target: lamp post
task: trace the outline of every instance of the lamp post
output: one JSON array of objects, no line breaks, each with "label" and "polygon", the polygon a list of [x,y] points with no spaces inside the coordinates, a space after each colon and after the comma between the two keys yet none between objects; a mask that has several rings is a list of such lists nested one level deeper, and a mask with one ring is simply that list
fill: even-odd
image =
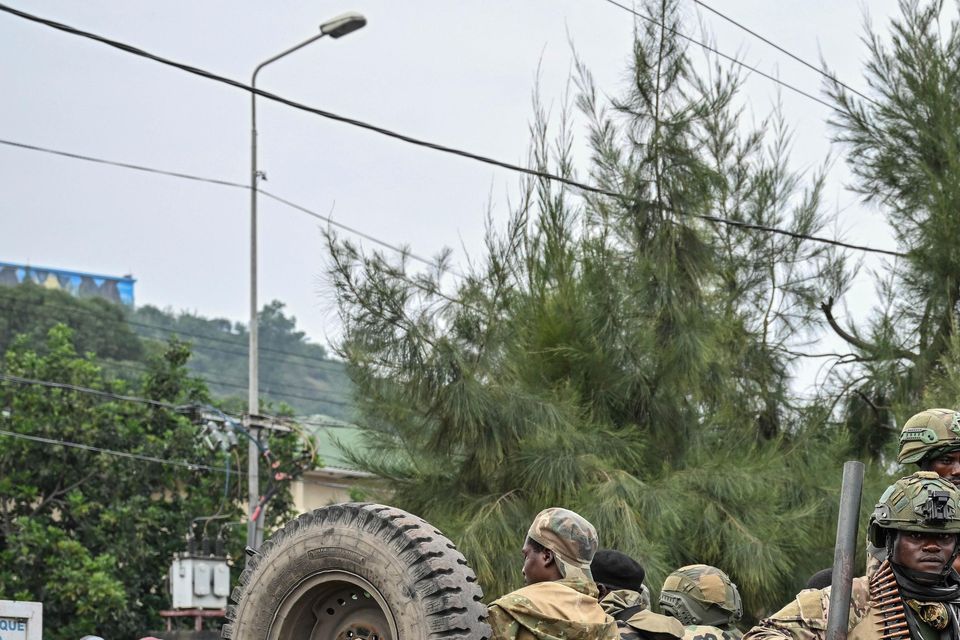
[{"label": "lamp post", "polygon": [[[248,371],[248,413],[252,416],[259,414],[258,361],[257,230],[257,208],[258,180],[261,176],[257,164],[256,93],[251,93],[251,142],[250,215],[251,234],[250,238],[250,305]],[[357,13],[346,13],[320,25],[318,34],[278,54],[259,64],[252,74],[251,87],[256,88],[257,76],[264,67],[326,36],[336,39],[363,27],[366,23],[366,18]],[[248,474],[249,514],[255,513],[259,502],[259,447],[251,438],[248,448]],[[261,508],[259,518],[248,521],[247,545],[257,550],[262,542],[263,512]]]}]

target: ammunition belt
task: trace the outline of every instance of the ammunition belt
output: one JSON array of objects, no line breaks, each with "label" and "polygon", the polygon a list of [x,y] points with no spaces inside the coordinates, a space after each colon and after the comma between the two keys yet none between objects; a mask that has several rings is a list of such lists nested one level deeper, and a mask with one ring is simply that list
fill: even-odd
[{"label": "ammunition belt", "polygon": [[870,581],[869,589],[870,593],[870,600],[874,602],[879,617],[876,630],[879,634],[879,640],[909,640],[911,636],[906,617],[904,606],[894,574],[888,560],[884,560]]}]

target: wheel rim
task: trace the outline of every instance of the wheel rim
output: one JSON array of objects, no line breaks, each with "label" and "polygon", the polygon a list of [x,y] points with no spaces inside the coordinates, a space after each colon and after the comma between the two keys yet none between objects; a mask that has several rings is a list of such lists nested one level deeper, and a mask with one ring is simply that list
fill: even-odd
[{"label": "wheel rim", "polygon": [[267,637],[271,640],[393,640],[397,638],[396,623],[390,610],[381,594],[373,585],[360,576],[346,571],[336,570],[320,572],[305,578],[285,596],[274,619]]}]

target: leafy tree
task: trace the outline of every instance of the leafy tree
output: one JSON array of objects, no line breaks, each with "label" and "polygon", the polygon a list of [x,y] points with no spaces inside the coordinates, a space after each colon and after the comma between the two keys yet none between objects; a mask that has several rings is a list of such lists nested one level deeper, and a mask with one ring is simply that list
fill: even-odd
[{"label": "leafy tree", "polygon": [[[204,532],[203,525],[191,526],[195,517],[221,514],[225,519],[207,524],[206,537],[215,538],[222,522],[241,521],[246,485],[237,481],[237,468],[244,464],[245,445],[230,457],[200,444],[198,427],[178,411],[61,388],[19,384],[6,379],[0,382],[0,428],[21,437],[0,434],[0,565],[17,569],[0,573],[0,599],[25,599],[43,601],[46,637],[67,639],[94,632],[107,637],[131,637],[162,625],[157,612],[171,605],[164,589],[165,575],[174,553],[185,549],[185,536]],[[132,395],[178,406],[209,402],[204,383],[187,375],[188,348],[181,343],[171,342],[163,354],[149,360],[149,371],[134,383],[110,379],[93,359],[77,355],[70,330],[60,324],[51,329],[45,347],[38,352],[30,346],[30,337],[20,338],[4,357],[6,374],[91,388],[115,394]],[[272,505],[270,524],[290,516],[289,492],[283,490]],[[167,465],[104,454],[89,448],[108,449],[182,463]],[[233,526],[226,550],[242,563],[243,531]],[[295,442],[271,442],[276,457],[285,462],[296,454]],[[222,472],[190,468],[186,462],[233,471],[227,482]],[[87,449],[60,445],[60,441],[78,443]]]},{"label": "leafy tree", "polygon": [[41,350],[45,348],[48,331],[57,323],[65,323],[73,329],[76,348],[79,353],[91,352],[104,359],[123,360],[140,360],[145,357],[141,342],[126,323],[124,308],[101,298],[77,298],[64,291],[46,289],[29,281],[17,286],[0,286],[0,353],[6,352],[15,338],[25,336],[32,348]]},{"label": "leafy tree", "polygon": [[[264,306],[258,317],[260,348],[260,388],[263,401],[281,402],[300,414],[323,414],[347,420],[353,417],[350,386],[342,364],[329,358],[325,347],[309,342],[304,332],[296,328],[296,317],[285,315],[283,302],[273,301]],[[245,325],[224,319],[211,319],[189,313],[176,314],[147,305],[139,308],[130,317],[131,327],[142,337],[163,341],[175,334],[192,345],[194,352],[189,364],[191,371],[206,378],[212,392],[218,397],[246,397],[248,366],[248,333]]]},{"label": "leafy tree", "polygon": [[901,0],[901,16],[891,22],[888,38],[871,28],[864,39],[870,51],[865,73],[870,99],[860,99],[836,84],[829,88],[837,110],[833,122],[836,140],[847,149],[847,160],[855,178],[854,187],[889,225],[904,257],[889,261],[877,277],[878,304],[870,317],[857,319],[844,326],[835,316],[835,298],[829,298],[821,307],[835,333],[845,340],[851,352],[833,380],[839,388],[851,390],[845,409],[845,423],[852,435],[851,447],[865,455],[878,456],[894,441],[898,425],[930,401],[957,407],[960,395],[942,395],[956,362],[955,338],[960,290],[960,256],[955,249],[960,237],[960,73],[960,25],[955,18],[945,21],[945,3],[938,1]]},{"label": "leafy tree", "polygon": [[[589,181],[622,197],[583,195],[545,180],[529,181],[505,230],[489,230],[484,258],[452,292],[444,289],[445,257],[429,273],[410,273],[406,260],[363,254],[351,242],[330,236],[332,272],[344,328],[340,352],[357,387],[369,454],[352,452],[355,463],[391,480],[391,500],[424,516],[457,539],[491,596],[518,585],[520,563],[502,549],[519,549],[525,529],[538,509],[558,504],[576,509],[597,525],[603,544],[633,554],[644,562],[656,588],[667,571],[690,562],[714,563],[733,574],[752,614],[781,604],[811,572],[829,563],[832,533],[820,495],[837,495],[823,471],[836,467],[828,431],[803,428],[823,415],[801,407],[788,393],[789,364],[822,321],[814,304],[844,278],[843,259],[820,246],[710,221],[718,216],[753,225],[776,225],[804,235],[823,228],[820,174],[808,180],[788,169],[789,133],[776,113],[745,134],[737,99],[740,77],[713,62],[708,76],[698,75],[681,40],[674,1],[647,2],[660,24],[638,24],[628,87],[620,99],[602,100],[586,67],[578,65],[576,105],[589,123]],[[553,143],[548,118],[536,97],[531,164],[537,169],[575,178],[571,109],[564,109]]]}]

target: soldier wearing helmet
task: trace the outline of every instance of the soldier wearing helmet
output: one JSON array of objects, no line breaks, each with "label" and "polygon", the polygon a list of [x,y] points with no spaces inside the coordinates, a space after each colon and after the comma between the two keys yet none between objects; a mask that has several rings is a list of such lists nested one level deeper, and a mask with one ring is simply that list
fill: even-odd
[{"label": "soldier wearing helmet", "polygon": [[947,409],[928,409],[913,416],[904,425],[899,439],[900,448],[897,460],[902,464],[916,463],[923,471],[933,471],[960,488],[960,413]]},{"label": "soldier wearing helmet", "polygon": [[737,587],[725,572],[713,566],[698,564],[682,567],[669,575],[664,583],[658,600],[663,613],[679,620],[685,627],[684,637],[688,640],[738,640],[743,634],[735,625],[742,615],[742,601]]},{"label": "soldier wearing helmet", "polygon": [[[960,489],[960,413],[949,409],[936,408],[922,411],[911,417],[903,426],[899,440],[900,447],[897,459],[900,464],[917,464],[921,471],[933,471]],[[868,539],[867,548],[867,575],[872,575],[886,557],[884,549],[875,547]],[[953,567],[960,572],[960,558]]]},{"label": "soldier wearing helmet", "polygon": [[617,624],[600,606],[598,600],[599,593],[589,567],[599,545],[595,528],[579,514],[563,508],[548,508],[538,514],[528,532],[522,551],[524,559],[522,571],[527,586],[499,598],[490,605],[488,621],[493,632],[490,640],[553,640],[557,638],[584,640],[618,640]]},{"label": "soldier wearing helmet", "polygon": [[[873,544],[887,551],[887,557],[874,575],[856,578],[853,583],[848,630],[848,640],[957,640],[960,636],[960,577],[950,566],[960,550],[960,491],[935,473],[921,471],[897,481],[883,493],[870,518],[868,536]],[[830,593],[829,588],[803,590],[793,602],[749,631],[743,640],[824,640]]]}]

